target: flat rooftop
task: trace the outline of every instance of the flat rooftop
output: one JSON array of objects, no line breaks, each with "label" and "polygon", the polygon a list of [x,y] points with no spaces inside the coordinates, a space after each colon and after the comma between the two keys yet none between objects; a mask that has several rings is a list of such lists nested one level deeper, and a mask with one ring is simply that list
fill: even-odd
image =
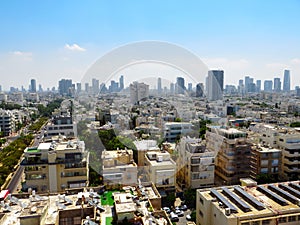
[{"label": "flat rooftop", "polygon": [[231,213],[226,217],[238,217],[243,220],[253,219],[257,218],[273,216],[279,212],[281,214],[296,213],[300,213],[299,199],[300,195],[300,186],[298,181],[296,182],[287,182],[271,184],[260,185],[252,187],[243,187],[239,185],[233,186],[227,186],[208,189],[197,190],[206,200],[211,201],[226,216],[224,208],[231,208]]}]

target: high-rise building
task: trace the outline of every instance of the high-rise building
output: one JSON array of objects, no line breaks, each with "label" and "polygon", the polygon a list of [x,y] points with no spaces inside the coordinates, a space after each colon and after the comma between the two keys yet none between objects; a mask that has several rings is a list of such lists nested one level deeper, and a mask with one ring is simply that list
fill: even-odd
[{"label": "high-rise building", "polygon": [[112,92],[118,92],[119,90],[119,83],[114,81],[115,80],[111,80],[111,85],[109,87],[109,91]]},{"label": "high-rise building", "polygon": [[183,77],[177,77],[176,88],[175,87],[176,94],[184,94],[185,88],[185,82]]},{"label": "high-rise building", "polygon": [[2,92],[2,86],[0,84],[0,92]]},{"label": "high-rise building", "polygon": [[43,89],[41,84],[39,84],[39,92],[43,92]]},{"label": "high-rise building", "polygon": [[245,93],[245,88],[243,79],[240,79],[239,81],[238,90],[239,94],[244,95]]},{"label": "high-rise building", "polygon": [[88,94],[89,90],[89,83],[85,83],[85,92],[87,92]]},{"label": "high-rise building", "polygon": [[93,94],[99,94],[99,80],[93,78],[92,81],[92,86]]},{"label": "high-rise building", "polygon": [[80,93],[82,89],[81,87],[81,83],[77,83],[76,85],[77,93]]},{"label": "high-rise building", "polygon": [[210,70],[209,72],[208,70],[208,75],[206,87],[207,87],[207,96],[210,101],[219,100],[223,99],[224,73],[224,71],[222,70]]},{"label": "high-rise building", "polygon": [[157,90],[158,94],[161,94],[162,92],[162,82],[160,76],[157,80]]},{"label": "high-rise building", "polygon": [[264,91],[267,92],[272,92],[273,86],[273,81],[271,80],[265,80],[264,83]]},{"label": "high-rise building", "polygon": [[35,79],[31,79],[30,86],[30,92],[36,92],[37,88],[36,90],[36,80]]},{"label": "high-rise building", "polygon": [[173,94],[175,93],[175,84],[174,83],[170,83],[170,94],[174,95]]},{"label": "high-rise building", "polygon": [[120,91],[124,89],[124,77],[122,74],[119,79],[119,87]]},{"label": "high-rise building", "polygon": [[248,93],[249,91],[249,86],[251,82],[250,79],[252,79],[248,76],[245,76],[245,92]]},{"label": "high-rise building", "polygon": [[191,92],[192,90],[192,83],[188,83],[188,91]]},{"label": "high-rise building", "polygon": [[274,92],[280,92],[281,90],[281,83],[280,78],[274,78]]},{"label": "high-rise building", "polygon": [[256,92],[259,92],[257,93],[261,92],[261,80],[256,80]]},{"label": "high-rise building", "polygon": [[59,93],[62,95],[69,95],[71,94],[72,84],[72,80],[70,79],[61,79],[59,82]]},{"label": "high-rise building", "polygon": [[149,96],[149,85],[143,83],[133,82],[134,83],[130,84],[130,99],[132,104],[134,104],[138,103],[138,101],[144,98],[150,97]]},{"label": "high-rise building", "polygon": [[284,70],[284,74],[283,87],[283,91],[285,92],[289,92],[290,90],[290,70]]},{"label": "high-rise building", "polygon": [[300,97],[300,87],[298,86],[297,85],[295,89],[296,91],[296,96],[299,97]]},{"label": "high-rise building", "polygon": [[204,93],[204,87],[203,83],[198,83],[196,86],[196,97],[203,97]]}]

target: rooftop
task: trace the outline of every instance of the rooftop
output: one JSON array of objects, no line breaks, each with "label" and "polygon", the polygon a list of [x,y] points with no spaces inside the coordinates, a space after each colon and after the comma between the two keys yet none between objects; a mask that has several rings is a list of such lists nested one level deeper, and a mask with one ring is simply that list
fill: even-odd
[{"label": "rooftop", "polygon": [[[249,187],[236,186],[220,187],[210,189],[206,189],[198,190],[206,199],[211,201],[228,217],[243,217],[243,219],[249,219],[263,216],[261,215],[270,216],[278,213],[282,214],[294,212],[300,213],[299,198],[299,182],[288,182],[284,183],[269,184]],[[222,207],[230,208],[231,214],[226,215]]]}]

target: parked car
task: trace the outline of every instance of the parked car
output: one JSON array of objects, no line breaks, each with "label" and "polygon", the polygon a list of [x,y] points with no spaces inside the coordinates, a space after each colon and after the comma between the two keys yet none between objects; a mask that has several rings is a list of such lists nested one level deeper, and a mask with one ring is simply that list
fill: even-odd
[{"label": "parked car", "polygon": [[179,220],[179,218],[177,214],[173,212],[170,213],[170,218],[172,222],[178,222]]},{"label": "parked car", "polygon": [[184,212],[181,210],[176,210],[175,212],[179,217],[183,217],[184,216]]},{"label": "parked car", "polygon": [[167,213],[169,214],[171,211],[172,210],[168,207],[163,207],[163,210]]},{"label": "parked car", "polygon": [[190,221],[191,219],[191,215],[187,214],[189,215],[186,215],[186,220]]},{"label": "parked car", "polygon": [[185,205],[182,205],[180,208],[181,210],[185,211],[189,208]]}]

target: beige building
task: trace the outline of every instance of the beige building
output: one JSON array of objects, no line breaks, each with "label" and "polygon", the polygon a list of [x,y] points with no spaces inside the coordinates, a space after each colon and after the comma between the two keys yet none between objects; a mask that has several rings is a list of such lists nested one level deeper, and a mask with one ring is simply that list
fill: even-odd
[{"label": "beige building", "polygon": [[300,225],[299,182],[294,182],[292,183],[280,183],[248,187],[236,186],[226,186],[210,189],[197,189],[196,210],[197,225],[275,225],[279,224],[286,225]]},{"label": "beige building", "polygon": [[[96,203],[99,197],[97,193],[89,191],[90,192],[81,192],[75,195],[60,195],[40,196],[33,193],[29,197],[27,194],[23,195],[23,194],[12,196],[2,203],[4,206],[0,206],[0,224],[3,225],[75,225],[90,224],[97,225],[101,224],[101,216]],[[82,200],[82,196],[85,196],[85,201]],[[91,205],[90,201],[95,202],[95,204]],[[86,223],[87,219],[90,223]]]},{"label": "beige building", "polygon": [[131,150],[115,150],[113,151],[103,151],[102,154],[102,161],[103,165],[102,168],[102,172],[104,184],[109,185],[136,185],[137,183],[137,166],[133,159],[133,151]]},{"label": "beige building", "polygon": [[177,168],[178,173],[177,176],[177,180],[181,185],[182,187],[195,189],[196,188],[206,187],[214,185],[214,179],[215,167],[214,163],[216,154],[216,151],[206,149],[205,143],[206,142],[198,138],[183,137],[177,145],[176,149],[178,153]]},{"label": "beige building", "polygon": [[31,188],[39,192],[49,192],[53,193],[57,192],[61,192],[69,188],[87,187],[89,178],[88,175],[88,157],[89,155],[85,148],[84,142],[73,138],[73,140],[48,143],[42,143],[37,147],[30,147],[25,149],[24,154],[24,158],[21,165],[25,167],[24,172],[25,170],[26,187]]},{"label": "beige building", "polygon": [[216,182],[221,182],[224,184],[237,184],[240,178],[249,177],[250,171],[251,144],[247,142],[247,133],[233,128],[222,127],[218,126],[209,126],[206,135],[207,149],[211,151],[217,151],[217,155],[215,165],[215,174],[217,179]]},{"label": "beige building", "polygon": [[277,181],[279,178],[279,174],[281,170],[281,150],[273,148],[266,147],[258,145],[254,145],[252,148],[251,153],[251,160],[250,164],[251,168],[250,177],[254,179],[256,179],[259,174],[267,174],[273,176]]},{"label": "beige building", "polygon": [[157,188],[174,188],[176,183],[176,163],[171,159],[170,155],[171,154],[166,151],[152,151],[146,153],[145,164],[145,165],[147,180],[154,183]]},{"label": "beige building", "polygon": [[260,142],[264,145],[266,145],[272,148],[279,148],[282,152],[281,178],[285,180],[295,180],[300,178],[300,130],[297,128],[293,128],[281,127],[264,124],[258,124],[251,129],[256,132],[260,133]]}]

